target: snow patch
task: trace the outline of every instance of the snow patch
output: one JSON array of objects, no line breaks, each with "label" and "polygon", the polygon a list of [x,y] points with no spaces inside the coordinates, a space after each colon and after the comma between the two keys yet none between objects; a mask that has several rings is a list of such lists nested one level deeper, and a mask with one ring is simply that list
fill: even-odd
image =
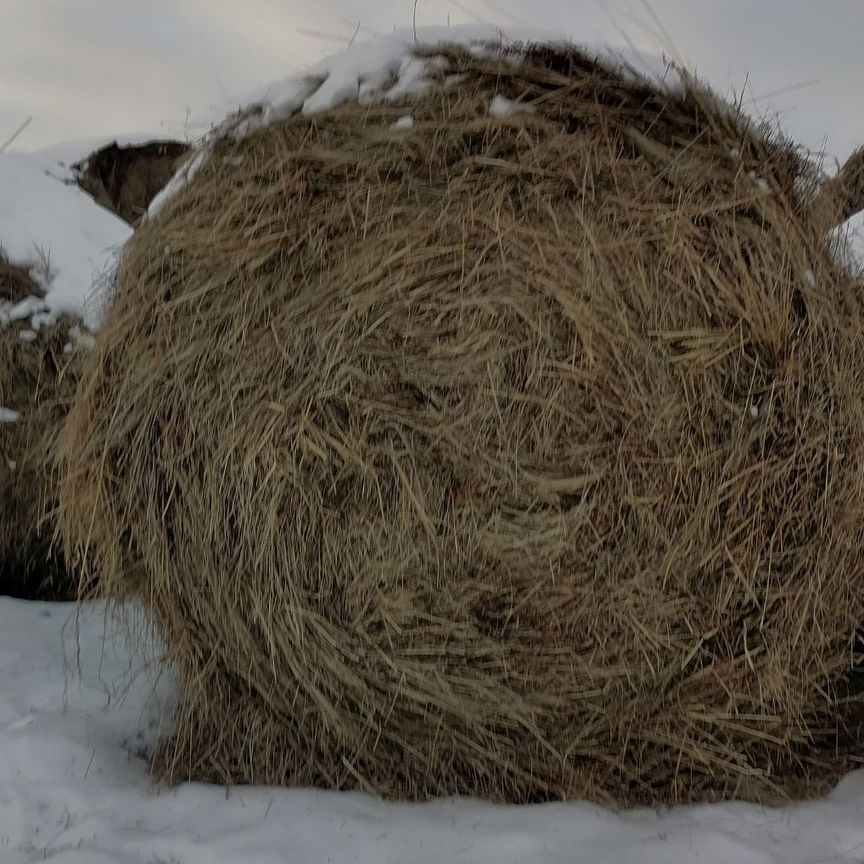
[{"label": "snow patch", "polygon": [[499,118],[505,118],[520,113],[533,113],[534,109],[533,106],[515,101],[509,99],[500,94],[496,94],[492,101],[488,112],[494,117]]},{"label": "snow patch", "polygon": [[770,191],[770,186],[765,180],[757,175],[755,171],[751,170],[747,175],[761,194],[768,194]]},{"label": "snow patch", "polygon": [[15,423],[19,421],[21,417],[19,412],[0,405],[0,424]]},{"label": "snow patch", "polygon": [[209,159],[209,147],[203,146],[184,162],[169,182],[153,199],[148,208],[148,217],[152,218],[161,211],[164,206],[193,180]]},{"label": "snow patch", "polygon": [[841,229],[846,231],[846,235],[849,241],[850,246],[850,250],[859,262],[864,266],[864,210],[849,219]]},{"label": "snow patch", "polygon": [[739,803],[616,812],[579,802],[516,807],[500,806],[469,799],[445,799],[419,804],[385,802],[357,793],[336,793],[317,790],[183,784],[170,788],[154,786],[144,754],[159,736],[170,731],[171,677],[156,674],[159,650],[135,609],[89,605],[30,603],[0,597],[0,859],[4,862],[183,862],[187,864],[260,864],[281,861],[375,864],[394,860],[427,864],[593,864],[682,864],[696,860],[705,864],[794,864],[860,860],[864,841],[864,771],[851,774],[825,799],[767,809]]},{"label": "snow patch", "polygon": [[[447,59],[433,54],[436,48],[446,44],[465,47],[477,56],[508,59],[518,64],[522,46],[537,43],[568,46],[559,33],[549,30],[468,25],[457,27],[434,27],[400,30],[352,45],[344,52],[325,59],[301,76],[284,79],[249,95],[241,104],[260,106],[259,119],[264,123],[300,112],[307,116],[337,107],[341,103],[364,94],[368,99],[377,88],[382,101],[417,95],[429,84],[429,76],[446,71]],[[681,87],[681,79],[660,57],[629,48],[601,45],[578,45],[579,49],[599,62],[640,78],[651,80],[659,87],[673,91]],[[458,75],[445,79],[450,87],[461,81]]]},{"label": "snow patch", "polygon": [[383,98],[387,101],[395,102],[423,95],[431,85],[428,75],[441,67],[441,61],[447,62],[441,56],[428,59],[412,57],[407,57],[402,59],[395,84],[383,94]]},{"label": "snow patch", "polygon": [[104,209],[78,188],[48,174],[40,160],[21,154],[0,154],[0,246],[11,263],[29,271],[45,293],[44,298],[30,297],[15,305],[5,304],[0,311],[0,321],[31,319],[33,331],[54,322],[60,314],[82,316],[94,327],[98,321],[98,310],[89,303],[95,284],[102,275],[113,269],[116,253],[131,234],[131,228],[115,215]]},{"label": "snow patch", "polygon": [[390,129],[394,131],[408,131],[414,128],[414,119],[412,115],[408,114],[409,115],[404,115],[391,124]]},{"label": "snow patch", "polygon": [[864,210],[853,216],[843,224],[829,232],[829,238],[838,243],[841,253],[841,257],[846,256],[847,262],[860,269],[864,279]]},{"label": "snow patch", "polygon": [[19,336],[20,340],[28,343],[32,343],[36,340],[38,335],[36,331],[31,329],[23,329],[19,331]]},{"label": "snow patch", "polygon": [[[447,60],[434,52],[443,45],[459,45],[477,56],[518,64],[525,45],[540,44],[574,47],[562,39],[559,32],[526,28],[502,28],[484,25],[401,29],[353,44],[345,51],[325,59],[301,75],[284,79],[248,94],[230,106],[225,106],[193,121],[193,128],[209,125],[212,131],[202,139],[197,155],[193,156],[151,204],[148,214],[151,218],[160,212],[166,203],[188,184],[212,153],[214,141],[226,137],[240,140],[263,126],[298,114],[309,117],[337,107],[347,101],[356,100],[361,104],[409,100],[423,94],[431,85],[433,77],[441,78],[447,67]],[[632,48],[603,45],[578,45],[579,49],[598,62],[640,79],[648,79],[661,89],[675,91],[683,87],[681,77],[661,58]],[[452,75],[443,79],[446,87],[455,87],[463,80],[462,76]]]},{"label": "snow patch", "polygon": [[79,347],[89,351],[95,347],[96,341],[93,335],[75,324],[69,330],[69,335],[71,340],[70,347]]}]

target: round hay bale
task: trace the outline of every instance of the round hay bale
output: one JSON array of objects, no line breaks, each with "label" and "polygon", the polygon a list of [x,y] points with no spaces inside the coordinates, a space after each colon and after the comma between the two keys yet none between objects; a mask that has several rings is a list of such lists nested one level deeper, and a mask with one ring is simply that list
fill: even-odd
[{"label": "round hay bale", "polygon": [[[74,394],[76,377],[64,348],[73,338],[69,331],[77,325],[70,319],[62,318],[37,332],[31,330],[29,321],[5,322],[0,327],[0,404],[3,410],[0,425],[0,594],[41,599],[70,599],[75,596],[75,581],[66,568],[62,553],[52,548],[57,501],[57,481],[54,449],[58,433]],[[28,273],[0,258],[0,301],[15,303],[41,292]]]},{"label": "round hay bale", "polygon": [[62,528],[106,596],[140,600],[162,632],[182,683],[176,730],[156,758],[165,777],[321,785],[410,798],[456,793],[516,802],[582,796],[625,804],[733,797],[767,800],[819,791],[838,777],[861,738],[852,706],[841,698],[863,616],[864,401],[863,292],[832,253],[809,209],[817,179],[803,156],[692,82],[671,93],[569,50],[529,49],[519,63],[441,48],[424,95],[292,116],[240,138],[223,136],[189,185],[140,228],[125,252],[112,305],[63,434]]}]

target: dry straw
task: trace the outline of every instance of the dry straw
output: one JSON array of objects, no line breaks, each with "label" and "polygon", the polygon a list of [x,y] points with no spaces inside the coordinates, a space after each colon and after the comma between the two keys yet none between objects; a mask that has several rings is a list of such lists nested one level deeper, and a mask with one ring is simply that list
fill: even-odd
[{"label": "dry straw", "polygon": [[[0,426],[0,594],[53,598],[74,596],[73,584],[62,559],[52,548],[53,523],[51,519],[57,508],[57,482],[53,450],[60,427],[71,402],[75,387],[75,374],[64,351],[72,321],[62,319],[37,334],[29,329],[29,321],[8,323],[0,327],[0,406],[18,415],[16,422],[7,422],[15,415],[7,414]],[[25,270],[12,266],[0,255],[0,300],[14,303],[41,292]]]},{"label": "dry straw", "polygon": [[[514,802],[582,796],[625,804],[736,797],[770,800],[816,792],[837,778],[860,743],[860,711],[844,695],[864,610],[864,452],[864,322],[861,287],[837,262],[808,206],[816,190],[814,172],[799,154],[693,83],[672,94],[563,50],[532,49],[520,64],[453,51],[433,88],[410,104],[346,105],[312,118],[294,117],[241,140],[223,139],[192,184],[134,235],[118,275],[116,296],[62,437],[64,535],[108,597],[141,601],[161,630],[181,680],[176,734],[157,755],[163,777],[352,787],[407,798],[460,792]],[[488,109],[497,94],[525,107],[496,117]],[[409,110],[414,128],[390,128]]]}]

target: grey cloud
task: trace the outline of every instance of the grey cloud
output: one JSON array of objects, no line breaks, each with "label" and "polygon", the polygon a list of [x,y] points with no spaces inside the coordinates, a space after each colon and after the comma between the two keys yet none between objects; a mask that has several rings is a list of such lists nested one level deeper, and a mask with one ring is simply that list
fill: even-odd
[{"label": "grey cloud", "polygon": [[[146,4],[107,0],[0,0],[5,40],[0,57],[0,138],[32,113],[35,119],[18,145],[29,149],[64,139],[126,131],[181,129],[188,109],[196,114],[237,94],[299,70],[345,44],[359,24],[360,36],[412,25],[414,0],[248,0],[239,4],[212,0],[151,0]],[[525,24],[549,29],[583,42],[632,40],[639,48],[676,54],[722,92],[742,92],[751,112],[780,111],[785,128],[806,145],[817,149],[827,138],[828,150],[842,159],[855,144],[864,142],[864,114],[859,109],[864,57],[859,45],[864,26],[863,0],[617,0],[418,0],[418,25],[486,21],[507,26]]]}]

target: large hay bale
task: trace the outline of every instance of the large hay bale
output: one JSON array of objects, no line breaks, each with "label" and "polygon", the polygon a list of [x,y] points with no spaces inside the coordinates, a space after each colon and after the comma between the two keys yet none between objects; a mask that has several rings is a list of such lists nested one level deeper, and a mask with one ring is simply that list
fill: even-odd
[{"label": "large hay bale", "polygon": [[293,116],[241,138],[225,136],[187,187],[141,228],[125,251],[114,300],[63,435],[62,521],[67,541],[100,576],[104,595],[141,601],[162,631],[180,676],[182,697],[174,735],[158,756],[165,777],[355,787],[404,798],[459,792],[513,801],[582,796],[623,803],[808,794],[835,780],[860,737],[852,707],[840,697],[863,619],[864,296],[834,256],[808,209],[816,181],[804,158],[692,83],[671,93],[569,51],[532,49],[519,64],[452,49],[423,96]]},{"label": "large hay bale", "polygon": [[[57,509],[57,483],[54,448],[57,436],[74,394],[76,376],[65,348],[73,338],[69,331],[79,325],[66,317],[37,332],[31,330],[29,320],[8,322],[0,325],[0,405],[4,409],[0,429],[0,594],[47,599],[69,599],[75,595],[75,582],[65,565],[62,552],[53,548],[54,523],[51,517]],[[38,286],[26,271],[0,257],[0,302],[14,303],[40,293]]]}]

